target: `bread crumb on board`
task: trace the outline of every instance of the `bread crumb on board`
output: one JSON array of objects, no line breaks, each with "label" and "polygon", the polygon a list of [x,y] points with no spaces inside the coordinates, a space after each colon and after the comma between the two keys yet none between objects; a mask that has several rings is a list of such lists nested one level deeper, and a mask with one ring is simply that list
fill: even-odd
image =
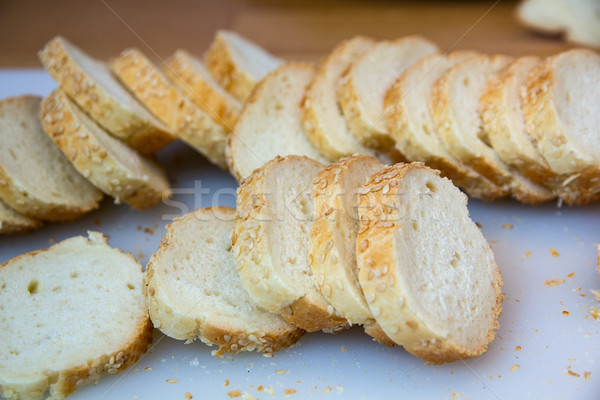
[{"label": "bread crumb on board", "polygon": [[193,398],[193,397],[191,393],[190,392],[187,392],[184,394],[184,398],[188,400],[194,399]]},{"label": "bread crumb on board", "polygon": [[544,284],[548,287],[555,287],[565,283],[566,281],[565,279],[561,278],[559,279],[554,279],[550,280],[546,279],[544,282]]},{"label": "bread crumb on board", "polygon": [[284,390],[284,394],[287,395],[291,395],[296,393],[297,391],[296,389],[290,388],[285,388]]},{"label": "bread crumb on board", "polygon": [[170,378],[172,379],[167,379],[166,382],[172,384],[178,383],[178,379],[176,378]]},{"label": "bread crumb on board", "polygon": [[525,255],[526,258],[530,258],[532,256],[532,252],[531,251],[527,251],[525,254]]},{"label": "bread crumb on board", "polygon": [[560,253],[554,248],[550,248],[549,251],[553,258],[554,256],[555,258],[560,256]]},{"label": "bread crumb on board", "polygon": [[512,224],[508,223],[504,223],[502,227],[504,228],[502,229],[508,229],[506,230],[512,229],[515,227]]},{"label": "bread crumb on board", "polygon": [[237,389],[235,390],[234,390],[227,392],[227,394],[230,398],[234,398],[241,397],[242,395],[241,391]]},{"label": "bread crumb on board", "polygon": [[520,365],[518,364],[513,364],[510,369],[510,372],[515,372],[519,370],[520,369]]}]

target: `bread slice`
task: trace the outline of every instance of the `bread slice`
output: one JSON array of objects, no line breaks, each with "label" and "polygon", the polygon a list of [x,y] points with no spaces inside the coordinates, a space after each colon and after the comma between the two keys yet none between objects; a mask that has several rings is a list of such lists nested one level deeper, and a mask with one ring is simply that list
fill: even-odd
[{"label": "bread slice", "polygon": [[38,219],[54,221],[64,221],[76,218],[98,207],[102,194],[78,172],[44,132],[39,119],[38,113],[41,101],[39,97],[26,95],[4,99],[0,103],[0,171],[0,198],[19,213]]},{"label": "bread slice", "polygon": [[359,207],[360,228],[357,238],[357,259],[359,271],[359,281],[373,315],[385,333],[409,352],[431,363],[437,364],[476,356],[484,352],[494,337],[502,302],[501,279],[492,250],[479,229],[469,216],[466,197],[448,179],[439,177],[438,172],[418,163],[394,165],[375,174],[361,191]]},{"label": "bread slice", "polygon": [[143,153],[154,153],[176,138],[174,134],[142,105],[122,86],[103,62],[94,59],[72,44],[64,38],[57,36],[47,43],[39,53],[39,57],[43,65],[66,93],[88,114],[110,133]]},{"label": "bread slice", "polygon": [[441,141],[433,121],[430,107],[432,86],[448,69],[465,60],[480,54],[473,51],[454,51],[442,56],[440,53],[434,53],[423,58],[407,69],[392,85],[384,98],[385,115],[387,126],[387,130],[401,152],[411,161],[420,161],[433,168],[440,170],[442,175],[450,179],[470,196],[488,201],[498,200],[509,195],[509,191],[496,185],[464,163],[450,154]]},{"label": "bread slice", "polygon": [[238,190],[236,219],[232,236],[233,252],[240,277],[249,294],[260,307],[280,314],[295,325],[309,332],[321,330],[335,331],[344,330],[345,320],[337,315],[335,310],[320,292],[311,270],[309,259],[309,247],[310,229],[313,219],[312,182],[323,166],[319,163],[305,156],[290,155],[284,158],[276,157],[242,181]]},{"label": "bread slice", "polygon": [[110,60],[110,65],[114,73],[129,90],[179,137],[185,142],[197,150],[213,163],[226,169],[224,149],[228,133],[223,127],[215,122],[186,96],[141,52],[133,47],[125,50],[118,56]]},{"label": "bread slice", "polygon": [[517,10],[518,19],[527,26],[538,31],[551,34],[564,33],[567,40],[590,46],[600,47],[600,3],[595,1],[583,0],[526,0],[521,2]]},{"label": "bread slice", "polygon": [[600,115],[597,110],[600,103],[600,55],[594,51],[583,49],[575,49],[552,56],[533,70],[529,76],[523,102],[527,128],[542,155],[554,173],[560,175],[563,180],[559,195],[566,203],[583,205],[600,199],[600,142],[597,134],[600,127]]},{"label": "bread slice", "polygon": [[215,353],[220,356],[227,352],[233,353],[256,350],[268,353],[275,352],[296,342],[304,332],[286,321],[281,316],[259,308],[246,291],[236,271],[231,248],[231,237],[235,210],[227,207],[202,208],[176,219],[169,225],[156,253],[151,257],[146,270],[145,293],[153,325],[170,337],[191,342],[197,338],[209,345],[215,344],[220,347]]},{"label": "bread slice", "polygon": [[184,50],[177,50],[172,56],[165,61],[163,68],[163,72],[177,85],[179,89],[216,122],[220,124],[226,131],[231,132],[236,122],[242,107],[242,103],[237,100],[220,86],[207,69],[202,61],[192,56]]},{"label": "bread slice", "polygon": [[361,143],[369,147],[377,148],[383,151],[396,148],[393,138],[389,135],[385,121],[384,96],[396,79],[409,67],[420,59],[438,50],[437,46],[431,42],[419,36],[410,36],[391,41],[380,41],[353,62],[343,76],[338,89],[338,98],[348,125],[355,136]]},{"label": "bread slice", "polygon": [[282,60],[272,55],[256,44],[234,32],[225,30],[218,30],[209,48],[204,55],[204,60],[207,68],[220,85],[241,102],[245,102],[255,85],[270,72],[282,64]]},{"label": "bread slice", "polygon": [[[326,57],[320,63],[314,78],[308,87],[302,105],[302,121],[308,137],[324,156],[333,162],[343,157],[351,156],[356,153],[377,156],[377,152],[361,144],[354,136],[348,128],[338,101],[337,92],[339,81],[344,72],[354,60],[373,46],[375,42],[369,38],[358,36],[341,43]],[[385,164],[390,160],[384,160]]]},{"label": "bread slice", "polygon": [[439,135],[448,151],[457,158],[467,164],[497,185],[509,189],[515,198],[525,203],[538,204],[554,198],[552,192],[544,187],[533,182],[520,173],[516,168],[511,168],[505,164],[492,147],[482,128],[480,99],[491,76],[508,66],[512,59],[502,55],[490,56],[482,54],[468,59],[449,69],[434,85],[432,91],[432,115]]},{"label": "bread slice", "polygon": [[276,156],[285,156],[290,154],[305,155],[321,162],[328,162],[308,139],[301,122],[300,106],[306,87],[314,76],[315,70],[313,64],[293,62],[282,65],[270,73],[258,84],[245,105],[234,130],[229,139],[227,151],[229,168],[233,175],[240,179],[249,176],[255,169],[260,167]]},{"label": "bread slice", "polygon": [[41,102],[40,117],[45,131],[78,171],[103,192],[115,198],[116,203],[124,202],[137,209],[147,209],[170,195],[169,184],[165,173],[158,163],[151,159],[141,156],[123,142],[113,137],[91,119],[60,89],[56,89]]},{"label": "bread slice", "polygon": [[105,237],[96,232],[88,232],[89,239],[81,236],[67,239],[47,249],[30,252],[9,260],[0,266],[0,307],[2,314],[0,329],[3,344],[0,348],[0,395],[8,399],[59,399],[68,396],[85,384],[98,382],[101,376],[118,374],[138,361],[152,341],[152,326],[142,292],[143,280],[142,267],[133,257],[109,246]]},{"label": "bread slice", "polygon": [[11,234],[22,233],[39,227],[42,225],[41,221],[31,218],[17,212],[11,208],[5,203],[0,200],[0,234]]}]

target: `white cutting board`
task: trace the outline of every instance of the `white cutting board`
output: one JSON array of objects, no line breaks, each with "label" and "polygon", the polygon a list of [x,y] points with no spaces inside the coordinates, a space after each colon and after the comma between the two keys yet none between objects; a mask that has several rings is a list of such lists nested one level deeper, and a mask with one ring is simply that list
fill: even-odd
[{"label": "white cutting board", "polygon": [[[511,202],[484,203],[474,200],[468,203],[472,218],[481,224],[483,233],[491,244],[503,277],[505,298],[497,336],[486,353],[477,358],[438,366],[429,365],[398,348],[387,348],[374,342],[358,328],[336,335],[316,333],[306,335],[294,346],[268,358],[254,352],[218,358],[210,355],[213,349],[201,343],[186,345],[157,333],[150,352],[134,367],[116,376],[105,377],[98,385],[87,385],[69,398],[74,400],[125,399],[184,399],[187,391],[196,399],[228,399],[240,393],[240,398],[279,399],[334,398],[357,399],[600,399],[600,320],[592,317],[593,307],[600,307],[590,290],[600,288],[600,277],[596,269],[596,243],[600,242],[600,205],[558,208],[555,204],[533,207]],[[230,175],[212,166],[191,149],[177,142],[158,154],[172,181],[175,195],[170,202],[142,212],[114,205],[106,198],[98,211],[67,224],[50,224],[30,234],[0,237],[0,262],[27,251],[47,247],[52,243],[93,229],[109,236],[111,245],[132,253],[144,265],[157,247],[167,223],[187,210],[214,205],[234,206],[236,182]],[[0,70],[0,98],[27,93],[45,95],[56,85],[42,70]]]}]

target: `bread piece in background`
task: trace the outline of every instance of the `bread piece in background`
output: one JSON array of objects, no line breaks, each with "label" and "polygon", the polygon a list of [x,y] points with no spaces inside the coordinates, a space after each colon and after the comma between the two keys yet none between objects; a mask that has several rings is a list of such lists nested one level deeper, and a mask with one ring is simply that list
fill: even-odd
[{"label": "bread piece in background", "polygon": [[226,168],[224,149],[228,133],[225,129],[199,108],[186,96],[139,50],[132,48],[125,50],[118,56],[110,60],[110,65],[115,74],[127,88],[173,132],[185,142],[201,153],[209,160],[222,168]]},{"label": "bread piece in background", "polygon": [[24,95],[5,99],[0,101],[0,183],[0,198],[16,211],[32,218],[51,221],[65,221],[74,219],[97,208],[103,195],[79,173],[43,130],[38,114],[40,106],[41,97]]},{"label": "bread piece in background", "polygon": [[163,71],[173,83],[200,108],[227,131],[231,133],[241,111],[243,104],[227,92],[212,76],[202,61],[194,57],[184,50],[178,50],[164,62]]},{"label": "bread piece in background", "polygon": [[231,236],[235,214],[234,208],[214,207],[197,210],[173,221],[167,228],[167,232],[161,241],[158,251],[151,258],[146,269],[145,292],[152,320],[155,326],[168,336],[190,342],[198,338],[205,343],[220,346],[216,353],[220,357],[226,352],[235,353],[255,350],[268,353],[273,353],[296,342],[304,332],[286,321],[281,316],[258,307],[246,291],[235,268],[234,258],[231,252]]},{"label": "bread piece in background", "polygon": [[64,91],[88,114],[100,125],[114,136],[125,141],[130,146],[143,153],[150,154],[155,152],[175,139],[173,132],[153,115],[127,91],[113,75],[105,63],[94,59],[72,44],[64,38],[57,36],[48,42],[39,53],[39,58],[46,69]]},{"label": "bread piece in background", "polygon": [[389,134],[394,140],[401,153],[409,160],[423,162],[432,168],[440,170],[442,175],[450,179],[470,196],[488,201],[494,201],[508,196],[509,192],[497,185],[451,154],[442,142],[433,121],[430,104],[433,85],[448,69],[461,62],[480,53],[473,51],[455,51],[444,55],[434,53],[421,59],[405,70],[403,74],[395,81],[387,92],[384,101],[385,117]]},{"label": "bread piece in background", "polygon": [[277,156],[286,156],[291,154],[307,156],[325,164],[327,160],[309,140],[302,124],[300,104],[304,96],[306,87],[314,77],[315,67],[310,63],[290,62],[282,65],[271,72],[259,82],[245,104],[234,130],[229,137],[226,152],[230,171],[239,180],[248,176],[255,170]]},{"label": "bread piece in background", "polygon": [[123,202],[137,209],[147,209],[170,195],[169,183],[163,169],[155,160],[142,156],[123,142],[113,137],[90,118],[60,89],[56,89],[41,102],[40,116],[45,131],[78,171],[93,184],[105,193],[115,198],[116,203]]},{"label": "bread piece in background", "polygon": [[220,85],[241,102],[245,102],[256,84],[271,71],[281,65],[283,61],[269,53],[264,49],[233,31],[220,30],[215,33],[214,39],[204,56],[204,61],[207,68]]},{"label": "bread piece in background", "polygon": [[31,218],[19,213],[0,200],[0,234],[13,234],[26,232],[39,227],[43,224],[41,221]]},{"label": "bread piece in background", "polygon": [[233,253],[238,271],[246,290],[259,306],[270,311],[279,313],[291,323],[309,332],[321,330],[336,332],[346,329],[347,324],[320,292],[311,270],[309,258],[309,247],[310,229],[313,219],[312,182],[324,165],[304,156],[291,155],[284,158],[276,157],[241,181],[238,191],[236,216],[232,238]]},{"label": "bread piece in background", "polygon": [[420,59],[438,50],[437,45],[419,36],[409,36],[392,41],[380,41],[353,61],[342,77],[338,89],[338,99],[349,127],[359,142],[366,146],[388,153],[394,162],[406,160],[404,155],[400,153],[388,131],[385,119],[384,97],[391,86],[404,71]]},{"label": "bread piece in background", "polygon": [[492,250],[476,224],[471,220],[467,207],[467,197],[447,179],[440,177],[438,172],[418,163],[390,166],[373,175],[361,192],[359,205],[360,227],[356,244],[360,284],[373,316],[388,337],[411,353],[431,363],[438,364],[477,356],[484,352],[494,337],[502,302],[501,279]]},{"label": "bread piece in background", "polygon": [[538,150],[548,163],[553,173],[548,179],[554,179],[554,175],[559,175],[562,179],[559,189],[559,198],[570,204],[583,205],[600,200],[600,137],[598,133],[600,129],[600,114],[597,109],[600,102],[600,54],[594,51],[585,49],[573,49],[548,58],[530,73],[527,82],[527,88],[523,95],[523,105],[527,129],[536,144]]},{"label": "bread piece in background", "polygon": [[142,291],[143,281],[142,267],[131,255],[110,247],[102,234],[88,231],[88,237],[78,236],[60,242],[47,249],[30,252],[11,259],[0,266],[0,307],[3,316],[0,320],[0,330],[3,344],[0,348],[0,396],[9,399],[61,399],[71,394],[85,384],[98,382],[103,375],[116,375],[136,363],[146,351],[152,340],[152,326]]}]

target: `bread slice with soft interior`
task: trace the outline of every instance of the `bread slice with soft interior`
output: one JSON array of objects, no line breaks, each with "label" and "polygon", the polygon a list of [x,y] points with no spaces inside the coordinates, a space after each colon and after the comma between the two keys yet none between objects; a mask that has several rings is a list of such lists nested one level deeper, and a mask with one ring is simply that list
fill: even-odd
[{"label": "bread slice with soft interior", "polygon": [[512,58],[502,55],[486,55],[482,54],[467,59],[447,70],[433,86],[431,98],[433,119],[439,135],[447,150],[453,155],[499,186],[507,188],[515,198],[524,203],[537,204],[545,202],[555,197],[551,191],[527,178],[516,169],[506,165],[491,146],[489,140],[482,129],[481,106],[480,100],[489,79],[512,62]]},{"label": "bread slice with soft interior", "polygon": [[227,92],[212,76],[202,61],[194,57],[184,50],[178,50],[164,62],[163,71],[178,87],[183,93],[191,99],[194,103],[227,131],[231,133],[242,108],[242,103]]},{"label": "bread slice with soft interior", "polygon": [[229,138],[227,148],[227,159],[231,173],[239,179],[247,177],[256,169],[277,156],[286,156],[291,154],[307,156],[320,162],[328,162],[308,139],[301,122],[301,115],[300,104],[302,100],[307,86],[314,77],[315,69],[313,65],[308,63],[292,62],[278,67],[261,80],[245,104],[234,130]]},{"label": "bread slice with soft interior", "polygon": [[440,177],[438,172],[418,163],[394,165],[374,174],[361,192],[359,206],[360,228],[356,243],[360,285],[374,317],[387,336],[413,354],[431,363],[437,364],[477,356],[484,352],[494,337],[502,302],[501,279],[492,250],[476,224],[471,220],[467,206],[467,197],[447,179]]},{"label": "bread slice with soft interior", "polygon": [[241,181],[238,191],[236,216],[232,238],[233,252],[240,277],[246,289],[252,298],[260,307],[280,314],[295,325],[309,332],[323,330],[336,332],[344,329],[348,325],[320,292],[310,266],[309,255],[310,228],[313,220],[312,182],[324,165],[304,156],[291,155],[284,158],[276,157]]},{"label": "bread slice with soft interior", "polygon": [[175,139],[174,133],[143,106],[122,86],[106,64],[91,57],[62,37],[58,36],[48,42],[38,54],[42,64],[63,90],[88,114],[110,133],[116,137],[123,140],[132,147],[143,153],[154,153]]},{"label": "bread slice with soft interior", "polygon": [[176,219],[169,225],[156,253],[152,255],[146,270],[144,291],[154,326],[170,337],[191,342],[198,339],[207,344],[220,346],[215,354],[221,356],[226,352],[234,353],[255,350],[267,353],[273,353],[296,342],[304,332],[288,322],[279,315],[259,308],[246,291],[236,270],[231,248],[231,239],[235,210],[227,207],[202,208]]},{"label": "bread slice with soft interior", "polygon": [[253,42],[232,31],[218,30],[213,41],[205,53],[204,58],[205,65],[212,75],[221,86],[241,102],[245,102],[255,85],[265,76],[284,62],[280,59],[274,56]]},{"label": "bread slice with soft interior", "polygon": [[[302,105],[302,119],[305,130],[310,140],[329,161],[335,162],[341,158],[350,156],[354,154],[366,154],[374,156],[378,155],[376,151],[361,144],[354,136],[348,127],[339,104],[337,93],[339,82],[342,75],[355,59],[372,47],[376,43],[372,39],[360,36],[356,36],[337,45],[330,54],[323,59],[318,66],[316,75],[308,87]],[[389,158],[382,160],[387,163]]]},{"label": "bread slice with soft interior", "polygon": [[76,170],[43,130],[38,113],[40,107],[41,97],[25,95],[3,99],[0,103],[0,169],[0,198],[17,212],[37,219],[53,221],[64,221],[76,218],[97,208],[103,195]]},{"label": "bread slice with soft interior", "polygon": [[2,312],[0,323],[3,344],[0,348],[0,395],[8,399],[61,399],[71,394],[85,384],[98,382],[103,375],[116,375],[136,363],[143,356],[152,340],[152,326],[142,291],[143,281],[142,267],[131,255],[110,247],[102,234],[88,231],[88,237],[78,236],[60,242],[47,249],[30,252],[9,260],[0,266],[0,305]]},{"label": "bread slice with soft interior", "polygon": [[[419,36],[410,36],[391,41],[380,41],[354,61],[343,75],[338,90],[338,98],[348,125],[356,138],[364,145],[389,152],[393,149],[397,149],[393,138],[389,135],[385,121],[384,96],[396,79],[409,67],[420,59],[432,53],[437,52],[438,48],[435,44]],[[400,155],[394,155],[395,161],[401,161],[404,157]]]},{"label": "bread slice with soft interior", "polygon": [[222,168],[226,168],[225,157],[225,145],[228,133],[222,126],[218,124],[207,114],[198,107],[186,96],[138,49],[131,48],[125,50],[118,56],[110,60],[110,65],[115,74],[121,81],[133,94],[180,138],[202,154],[209,160]]},{"label": "bread slice with soft interior", "polygon": [[33,218],[28,217],[16,211],[0,200],[0,234],[13,234],[26,232],[41,226],[42,222]]},{"label": "bread slice with soft interior", "polygon": [[470,196],[488,201],[498,200],[509,195],[509,191],[495,184],[449,153],[439,137],[432,116],[430,106],[432,85],[450,68],[469,58],[480,54],[473,51],[455,51],[444,55],[437,53],[430,54],[408,68],[404,72],[392,85],[384,98],[384,105],[387,130],[401,152],[409,160],[423,162],[432,168],[440,170],[442,175],[450,179]]},{"label": "bread slice with soft interior", "polygon": [[569,204],[585,205],[600,199],[600,142],[598,134],[600,127],[600,114],[597,109],[600,102],[600,55],[592,50],[582,49],[573,49],[548,58],[531,72],[527,81],[527,88],[523,95],[523,105],[527,129],[536,144],[537,148],[548,163],[553,172],[562,178],[559,197]]},{"label": "bread slice with soft interior", "polygon": [[40,117],[45,131],[78,171],[94,185],[108,195],[114,197],[117,204],[123,202],[137,209],[147,209],[170,195],[169,182],[163,169],[155,160],[142,156],[123,142],[112,136],[90,118],[60,89],[56,89],[41,102]]}]

